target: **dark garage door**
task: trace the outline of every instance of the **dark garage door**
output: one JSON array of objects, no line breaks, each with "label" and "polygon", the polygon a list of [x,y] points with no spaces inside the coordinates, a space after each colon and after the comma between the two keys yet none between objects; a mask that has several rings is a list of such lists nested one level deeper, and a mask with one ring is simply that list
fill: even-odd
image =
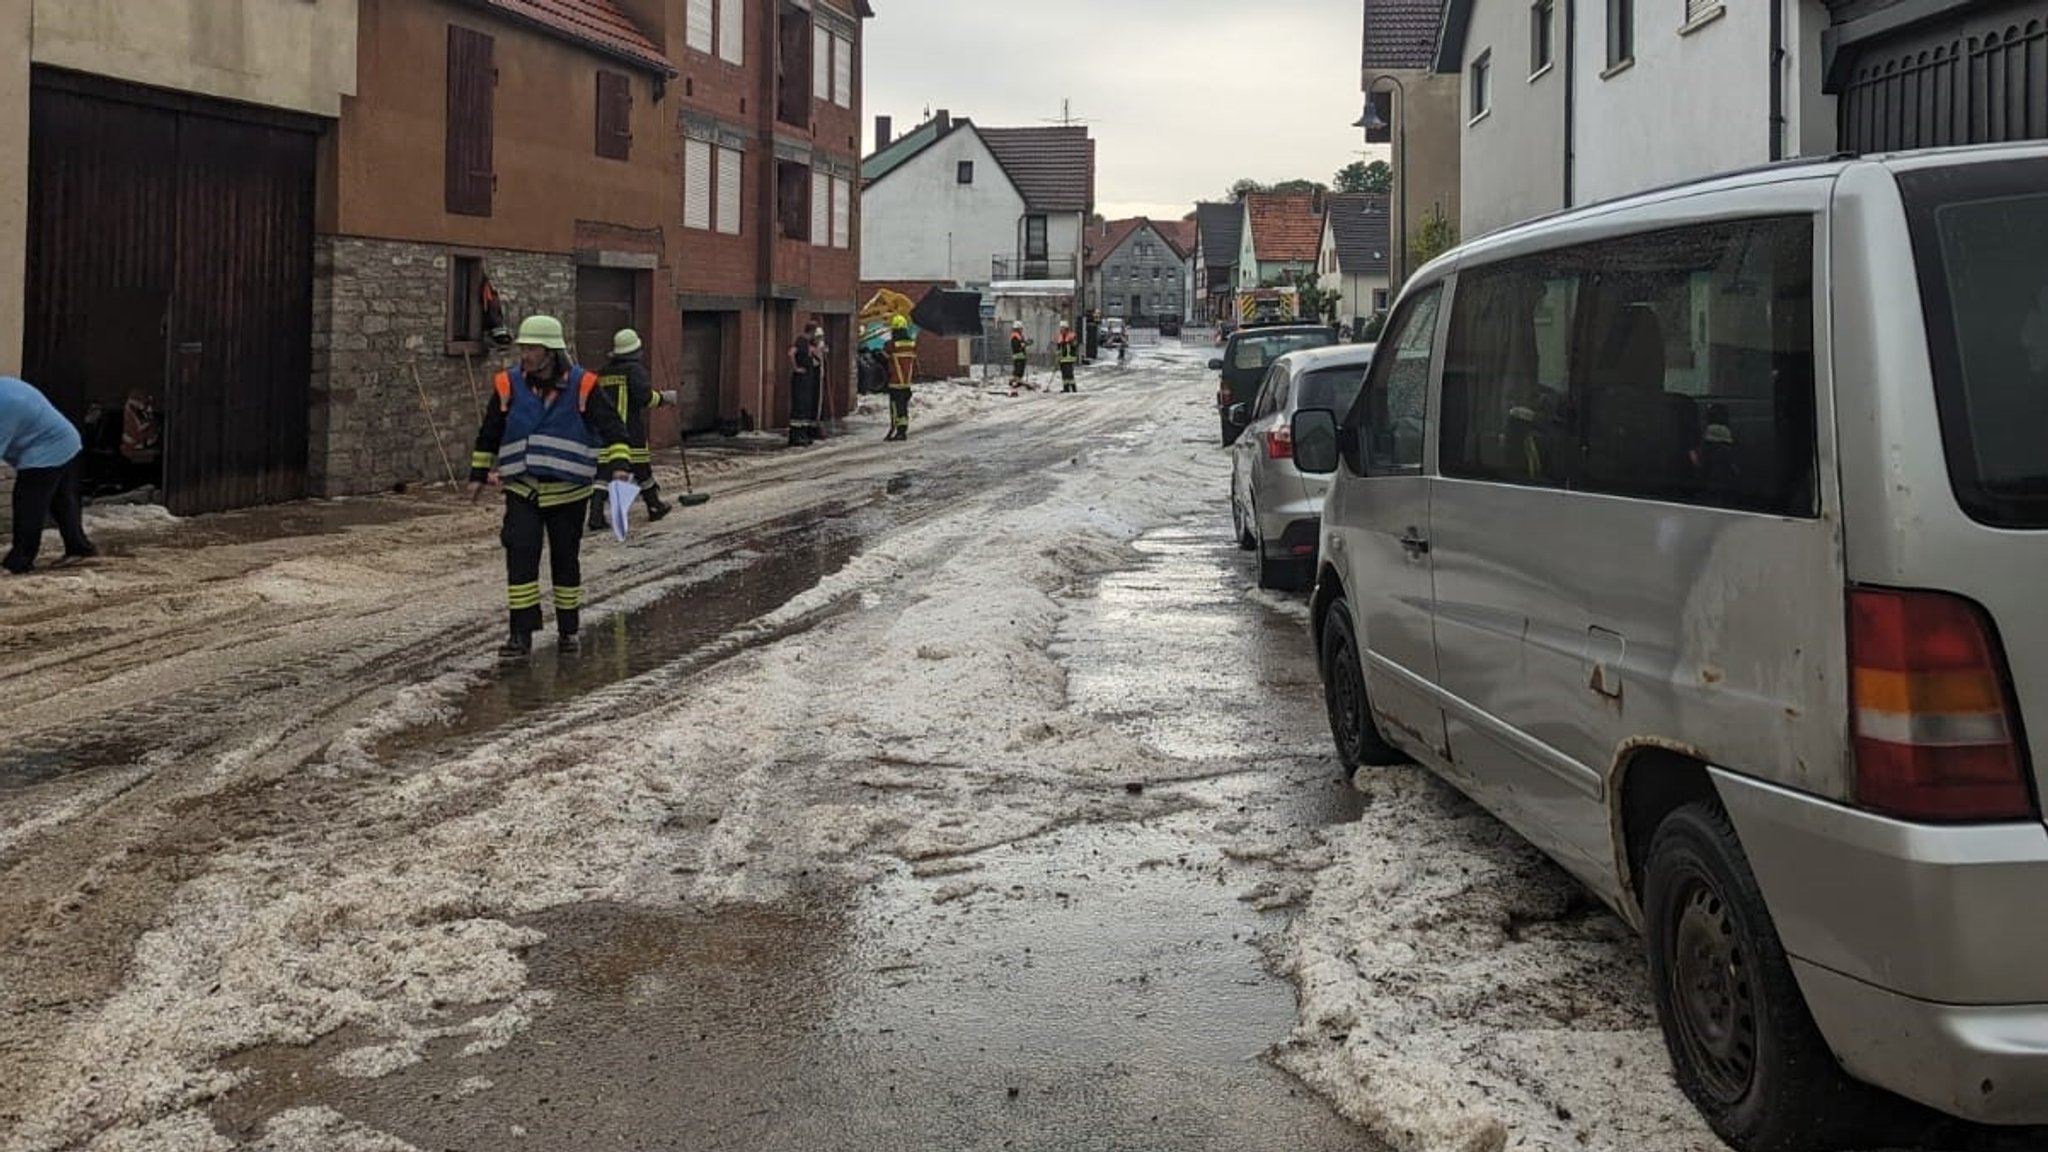
[{"label": "dark garage door", "polygon": [[[1840,148],[1865,152],[2048,138],[2048,1],[2012,0],[2006,2],[1957,7],[1953,14],[1937,16],[1890,34],[1847,42],[1838,107]],[[1843,25],[1840,33],[1853,34],[1867,20]]]},{"label": "dark garage door", "polygon": [[320,122],[38,69],[32,81],[25,373],[76,421],[94,404],[118,408],[132,390],[154,397],[162,414],[166,503],[182,515],[292,499],[306,494],[314,160]]}]

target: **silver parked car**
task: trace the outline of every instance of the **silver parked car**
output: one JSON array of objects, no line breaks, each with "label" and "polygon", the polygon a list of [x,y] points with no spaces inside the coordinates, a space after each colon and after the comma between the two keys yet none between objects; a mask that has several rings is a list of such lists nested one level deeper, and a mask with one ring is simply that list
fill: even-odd
[{"label": "silver parked car", "polygon": [[1312,579],[1326,477],[1301,473],[1294,464],[1291,422],[1296,411],[1307,407],[1346,411],[1359,392],[1374,345],[1354,344],[1302,350],[1283,355],[1270,365],[1251,403],[1234,404],[1227,414],[1228,422],[1244,429],[1230,447],[1232,529],[1240,547],[1256,553],[1259,587],[1293,589],[1306,587]]},{"label": "silver parked car", "polygon": [[1559,215],[1485,237],[1430,263],[1404,286],[1357,405],[1295,416],[1294,449],[1303,471],[1330,473],[1312,612],[1332,730],[1346,764],[1421,760],[1526,836],[1643,932],[1656,1004],[1678,1082],[1729,1144],[1757,1152],[1842,1146],[1871,1115],[1850,1085],[1862,1080],[1971,1121],[2048,1124],[2048,592],[2048,147],[2032,143],[1771,166]]}]

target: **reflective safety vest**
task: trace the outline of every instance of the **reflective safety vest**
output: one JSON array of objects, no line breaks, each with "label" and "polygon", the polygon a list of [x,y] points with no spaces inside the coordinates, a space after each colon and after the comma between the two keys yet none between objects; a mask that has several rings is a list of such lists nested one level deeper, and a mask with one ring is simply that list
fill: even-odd
[{"label": "reflective safety vest", "polygon": [[1013,361],[1022,361],[1027,359],[1027,350],[1028,342],[1023,337],[1012,335],[1010,342],[1010,350]]},{"label": "reflective safety vest", "polygon": [[1078,340],[1069,332],[1061,336],[1057,344],[1057,354],[1059,362],[1065,364],[1077,362],[1078,356]]},{"label": "reflective safety vest", "polygon": [[504,480],[524,476],[535,480],[588,484],[594,481],[598,467],[598,448],[584,420],[584,409],[600,380],[594,373],[571,366],[574,389],[565,389],[549,404],[524,383],[523,373],[516,368],[498,374],[495,381],[496,392],[507,420],[497,459],[497,471]]},{"label": "reflective safety vest", "polygon": [[891,353],[896,356],[916,356],[917,342],[915,337],[907,334],[898,334],[891,343]]}]

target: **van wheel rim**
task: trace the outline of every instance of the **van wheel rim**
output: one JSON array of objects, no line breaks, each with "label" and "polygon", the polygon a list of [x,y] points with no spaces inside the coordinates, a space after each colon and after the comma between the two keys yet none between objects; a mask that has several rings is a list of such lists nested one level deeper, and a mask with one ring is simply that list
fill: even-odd
[{"label": "van wheel rim", "polygon": [[1363,694],[1362,686],[1350,646],[1341,642],[1333,653],[1330,683],[1330,707],[1332,724],[1344,748],[1348,750],[1358,747],[1362,721]]},{"label": "van wheel rim", "polygon": [[1752,1083],[1757,1065],[1757,1015],[1751,970],[1737,939],[1733,913],[1718,890],[1705,877],[1690,875],[1671,898],[1677,914],[1669,932],[1669,981],[1674,1018],[1685,1059],[1700,1078],[1701,1086],[1717,1100],[1731,1104],[1741,1100]]}]

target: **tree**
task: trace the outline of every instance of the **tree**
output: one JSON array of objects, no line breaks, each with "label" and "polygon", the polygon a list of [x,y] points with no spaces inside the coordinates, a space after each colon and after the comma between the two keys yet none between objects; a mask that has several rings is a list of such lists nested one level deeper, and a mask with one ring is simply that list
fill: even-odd
[{"label": "tree", "polygon": [[1268,186],[1261,182],[1250,178],[1241,178],[1230,185],[1229,189],[1226,195],[1228,199],[1234,202],[1243,200],[1250,193],[1268,191]]},{"label": "tree", "polygon": [[1296,288],[1300,317],[1305,321],[1317,318],[1335,324],[1337,308],[1342,298],[1341,292],[1322,289],[1317,274],[1301,271],[1289,271],[1281,278],[1284,283]]},{"label": "tree", "polygon": [[1370,165],[1361,160],[1353,162],[1337,172],[1333,178],[1337,191],[1349,193],[1372,193],[1384,195],[1390,192],[1393,180],[1392,166],[1385,161],[1374,161]]},{"label": "tree", "polygon": [[1316,192],[1327,192],[1327,187],[1319,182],[1312,181],[1305,179],[1292,179],[1273,185],[1271,189],[1274,193],[1297,194]]},{"label": "tree", "polygon": [[1411,265],[1410,272],[1452,248],[1458,243],[1458,230],[1455,224],[1445,217],[1438,206],[1412,234],[1409,242]]}]

